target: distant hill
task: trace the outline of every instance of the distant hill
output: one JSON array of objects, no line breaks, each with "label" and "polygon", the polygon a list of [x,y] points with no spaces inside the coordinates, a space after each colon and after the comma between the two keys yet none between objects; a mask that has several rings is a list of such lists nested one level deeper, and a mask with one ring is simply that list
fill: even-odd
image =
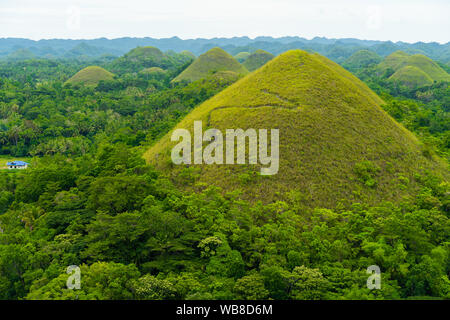
[{"label": "distant hill", "polygon": [[274,55],[270,53],[260,49],[258,49],[253,53],[244,61],[243,65],[247,70],[252,71],[253,71],[261,67],[274,58]]},{"label": "distant hill", "polygon": [[170,61],[170,67],[168,68],[177,68],[193,62],[196,58],[196,57],[192,52],[185,50],[179,53],[178,53],[174,51],[170,50],[166,52],[165,51],[165,55],[169,57]]},{"label": "distant hill", "polygon": [[7,59],[12,60],[28,60],[36,58],[36,56],[31,50],[27,49],[19,49],[11,53],[7,56]]},{"label": "distant hill", "polygon": [[231,71],[241,75],[247,74],[248,70],[243,67],[238,61],[229,54],[220,48],[216,47],[201,55],[186,69],[174,79],[171,81],[175,82],[186,81],[192,82],[206,77],[210,74],[220,71]]},{"label": "distant hill", "polygon": [[182,50],[184,51],[180,52],[180,54],[185,56],[189,57],[194,60],[195,59],[196,59],[195,53],[194,55],[192,52],[191,52],[187,50]]},{"label": "distant hill", "polygon": [[386,57],[379,65],[380,70],[385,70],[389,68],[394,70],[395,71],[402,67],[402,66],[406,65],[407,61],[408,60],[410,55],[402,51],[396,51]]},{"label": "distant hill", "polygon": [[408,66],[403,67],[396,71],[389,79],[394,81],[398,81],[409,87],[419,87],[427,85],[431,85],[433,83],[433,79],[426,73],[422,70],[417,67],[408,65]]},{"label": "distant hill", "polygon": [[90,66],[81,70],[69,79],[66,83],[71,84],[77,84],[91,86],[96,85],[102,80],[111,80],[114,78],[114,74],[100,67],[96,66]]},{"label": "distant hill", "polygon": [[158,67],[150,67],[152,68],[147,68],[140,71],[140,73],[145,74],[163,74],[167,73],[167,71]]},{"label": "distant hill", "polygon": [[219,71],[211,75],[206,78],[209,81],[219,81],[231,84],[232,83],[238,80],[243,75],[232,71]]},{"label": "distant hill", "polygon": [[[189,130],[193,135],[193,122],[201,120],[204,128],[215,128],[225,133],[227,129],[278,129],[280,137],[280,161],[278,174],[264,177],[259,174],[262,165],[222,165],[218,164],[178,166],[171,162],[170,153],[176,143],[171,141],[171,132],[148,150],[143,156],[147,161],[162,170],[180,186],[194,189],[212,185],[221,187],[224,192],[241,192],[243,197],[250,200],[268,202],[291,199],[310,207],[333,207],[343,199],[353,202],[363,201],[374,205],[382,201],[398,201],[413,194],[419,187],[414,178],[414,173],[429,170],[437,175],[449,177],[447,167],[441,159],[429,154],[414,135],[393,119],[381,107],[383,101],[363,83],[349,72],[325,57],[299,50],[295,50],[282,54],[197,107],[175,127]],[[179,175],[182,170],[197,170],[199,182],[194,185],[184,185]]]},{"label": "distant hill", "polygon": [[239,53],[234,56],[234,57],[238,62],[243,63],[251,54],[248,52],[239,52]]},{"label": "distant hill", "polygon": [[166,57],[162,51],[155,47],[147,46],[145,47],[138,47],[125,54],[124,57],[125,58],[131,61],[150,60],[155,62],[159,62],[163,61]]},{"label": "distant hill", "polygon": [[435,81],[450,81],[450,75],[444,70],[435,62],[431,59],[421,54],[417,54],[410,56],[407,65],[411,66],[415,66],[423,71],[428,75]]},{"label": "distant hill", "polygon": [[126,73],[135,73],[147,68],[156,67],[166,69],[173,66],[172,60],[159,49],[155,47],[147,46],[145,47],[138,47],[132,50],[123,56],[118,58],[111,63],[109,67],[113,72],[121,74]]},{"label": "distant hill", "polygon": [[140,71],[139,72],[138,74],[145,79],[149,80],[152,79],[169,79],[168,71],[160,68],[158,67],[150,67],[152,68],[147,68]]},{"label": "distant hill", "polygon": [[120,52],[116,50],[110,50],[90,45],[84,42],[82,42],[71,49],[64,55],[67,57],[78,57],[82,56],[91,57],[99,57],[106,54],[113,55],[117,56],[120,55]]},{"label": "distant hill", "polygon": [[[450,75],[435,62],[431,59],[421,54],[410,55],[402,51],[396,51],[388,56],[378,65],[378,69],[382,72],[385,73],[390,71],[392,74],[389,79],[407,83],[410,85],[413,83],[418,83],[419,85],[423,85],[429,83],[429,80],[433,81],[450,81]],[[409,68],[403,69],[408,66],[413,68]]]},{"label": "distant hill", "polygon": [[342,65],[349,70],[354,71],[364,68],[370,65],[377,64],[379,64],[383,59],[381,56],[374,52],[369,50],[359,50],[347,59],[346,59]]}]

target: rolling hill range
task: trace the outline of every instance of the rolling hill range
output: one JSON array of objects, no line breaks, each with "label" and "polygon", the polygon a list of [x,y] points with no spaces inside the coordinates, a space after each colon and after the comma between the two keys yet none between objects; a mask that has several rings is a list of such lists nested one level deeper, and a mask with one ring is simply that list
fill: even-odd
[{"label": "rolling hill range", "polygon": [[222,49],[217,47],[216,47],[201,55],[187,68],[180,74],[176,78],[171,81],[175,82],[186,81],[190,82],[205,78],[212,73],[220,71],[231,71],[241,75],[244,75],[248,73],[248,70],[244,67],[233,57]]},{"label": "rolling hill range", "polygon": [[71,84],[75,84],[86,85],[91,86],[96,85],[102,80],[111,80],[114,78],[114,74],[98,66],[90,66],[81,70],[69,79],[66,83]]},{"label": "rolling hill range", "polygon": [[[425,85],[436,81],[450,81],[450,75],[435,62],[429,58],[421,54],[410,55],[401,51],[396,51],[384,59],[378,66],[378,68],[381,72],[385,72],[390,69],[395,72],[389,79],[399,81],[407,84]],[[407,68],[401,71],[399,71],[406,67],[415,67],[413,68]]]},{"label": "rolling hill range", "polygon": [[171,160],[171,149],[177,144],[170,140],[171,132],[149,149],[143,156],[148,162],[163,170],[179,185],[184,185],[179,173],[198,169],[198,184],[186,188],[196,188],[205,185],[216,185],[227,191],[241,190],[243,198],[268,202],[286,199],[296,193],[301,202],[307,206],[333,207],[343,199],[374,204],[384,200],[395,201],[411,195],[417,187],[413,174],[426,169],[440,176],[447,176],[447,169],[441,160],[434,156],[426,153],[415,136],[389,116],[381,107],[383,101],[362,82],[340,66],[322,56],[299,50],[293,50],[281,55],[197,107],[176,126],[193,132],[193,121],[201,120],[204,128],[216,128],[223,132],[227,129],[279,129],[280,139],[280,162],[278,174],[271,176],[260,176],[260,165],[192,165],[188,168],[174,165]]},{"label": "rolling hill range", "polygon": [[356,52],[362,49],[370,50],[384,57],[398,50],[402,50],[411,53],[421,53],[437,61],[445,63],[450,63],[450,43],[442,44],[434,42],[427,43],[421,42],[412,44],[403,42],[361,40],[352,38],[332,39],[317,37],[309,40],[302,37],[283,37],[279,38],[265,37],[257,37],[253,39],[242,37],[205,39],[201,38],[184,40],[177,37],[159,39],[149,38],[125,38],[109,39],[103,38],[86,40],[50,39],[36,41],[27,39],[13,38],[0,38],[0,59],[5,58],[16,50],[28,49],[35,55],[39,57],[71,57],[75,54],[91,56],[112,55],[118,57],[137,47],[151,46],[159,48],[164,52],[171,50],[178,52],[189,50],[197,56],[204,53],[214,47],[220,47],[234,55],[244,51],[252,52],[257,49],[262,49],[276,55],[291,49],[299,49],[317,52],[336,62],[342,62]]},{"label": "rolling hill range", "polygon": [[243,62],[243,66],[249,71],[253,71],[259,68],[274,58],[274,55],[270,53],[260,49],[258,49],[253,53]]}]

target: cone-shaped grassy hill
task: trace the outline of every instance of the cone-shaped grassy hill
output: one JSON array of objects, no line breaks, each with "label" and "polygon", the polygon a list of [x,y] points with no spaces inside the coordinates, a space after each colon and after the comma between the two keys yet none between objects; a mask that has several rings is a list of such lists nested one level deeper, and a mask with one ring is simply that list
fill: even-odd
[{"label": "cone-shaped grassy hill", "polygon": [[[435,62],[431,59],[421,54],[409,55],[407,53],[400,51],[396,51],[390,55],[385,58],[379,65],[379,69],[383,71],[389,68],[398,71],[407,66],[411,66],[421,70],[433,81],[450,81],[450,75]],[[400,73],[401,75],[406,74],[408,75],[407,80],[410,79],[409,75],[413,70],[417,77],[417,70],[409,68]],[[398,75],[392,79],[395,80],[402,80]]]},{"label": "cone-shaped grassy hill", "polygon": [[[360,201],[375,204],[383,200],[395,201],[412,194],[417,188],[413,175],[425,168],[441,176],[447,176],[446,168],[442,161],[434,156],[426,156],[415,136],[389,116],[380,106],[384,102],[362,82],[340,66],[322,56],[295,49],[282,54],[251,74],[238,81],[217,95],[197,107],[175,127],[189,130],[193,137],[193,121],[202,120],[204,129],[215,128],[225,133],[227,129],[279,129],[280,149],[280,162],[278,174],[270,176],[260,176],[260,165],[190,165],[200,170],[199,182],[222,187],[224,191],[241,190],[245,198],[267,202],[288,199],[290,192],[297,191],[302,202],[308,206],[332,207],[344,199],[349,202]],[[171,150],[177,143],[170,140],[172,131],[144,154],[146,160],[164,171],[181,185],[184,181],[179,174],[186,166],[173,164],[171,160]]]},{"label": "cone-shaped grassy hill", "polygon": [[144,69],[154,67],[158,67],[163,69],[167,69],[173,67],[174,63],[173,59],[172,59],[161,51],[161,50],[155,47],[147,46],[134,48],[123,56],[116,59],[110,63],[109,68],[112,71],[117,74],[136,73]]},{"label": "cone-shaped grassy hill", "polygon": [[111,80],[114,78],[114,74],[98,66],[90,66],[81,70],[69,79],[66,83],[73,84],[77,84],[91,86],[97,85],[101,80]]},{"label": "cone-shaped grassy hill", "polygon": [[131,51],[124,55],[124,59],[125,58],[132,61],[134,60],[137,61],[143,59],[151,59],[151,60],[156,62],[161,61],[166,58],[165,54],[159,49],[155,47],[149,46],[145,46],[143,47],[138,47],[131,50]]},{"label": "cone-shaped grassy hill", "polygon": [[432,84],[434,80],[423,71],[417,67],[413,66],[405,66],[394,73],[389,79],[394,81],[398,81],[410,87],[418,87]]},{"label": "cone-shaped grassy hill", "polygon": [[147,68],[140,71],[140,73],[145,74],[155,75],[159,75],[167,73],[167,71],[161,68],[157,67],[150,67],[152,68]]},{"label": "cone-shaped grassy hill", "polygon": [[399,50],[394,52],[389,55],[379,64],[379,68],[383,70],[390,68],[394,70],[397,70],[406,64],[410,56],[410,55],[402,51]]},{"label": "cone-shaped grassy hill", "polygon": [[243,63],[251,54],[248,52],[241,52],[234,56],[234,57],[238,62]]},{"label": "cone-shaped grassy hill", "polygon": [[194,55],[192,52],[191,52],[187,50],[183,50],[183,51],[179,53],[185,56],[190,57],[192,59],[196,59],[195,53]]},{"label": "cone-shaped grassy hill", "polygon": [[372,64],[378,64],[384,59],[376,53],[372,51],[368,50],[359,50],[353,54],[347,59],[344,61],[343,66],[350,70],[355,71],[361,68],[367,67],[368,66]]},{"label": "cone-shaped grassy hill", "polygon": [[274,55],[270,53],[260,49],[258,49],[253,53],[244,61],[243,65],[247,70],[252,71],[253,71],[261,67],[274,58]]},{"label": "cone-shaped grassy hill", "polygon": [[243,67],[238,61],[229,54],[220,48],[216,47],[201,55],[187,68],[180,74],[176,78],[172,80],[173,82],[188,81],[190,82],[205,78],[209,75],[215,72],[222,71],[231,71],[241,75],[244,75],[248,73],[248,70]]}]

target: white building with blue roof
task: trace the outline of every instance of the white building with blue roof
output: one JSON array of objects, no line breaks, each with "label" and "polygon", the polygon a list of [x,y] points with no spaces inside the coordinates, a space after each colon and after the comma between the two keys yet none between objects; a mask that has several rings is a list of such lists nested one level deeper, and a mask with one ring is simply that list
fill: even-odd
[{"label": "white building with blue roof", "polygon": [[26,169],[28,167],[29,163],[22,161],[14,161],[10,162],[7,162],[7,165],[8,169]]}]

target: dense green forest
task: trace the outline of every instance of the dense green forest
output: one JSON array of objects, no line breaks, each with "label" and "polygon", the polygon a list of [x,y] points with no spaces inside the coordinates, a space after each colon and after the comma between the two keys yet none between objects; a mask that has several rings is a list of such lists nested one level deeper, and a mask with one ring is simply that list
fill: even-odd
[{"label": "dense green forest", "polygon": [[[420,187],[416,194],[398,203],[382,202],[374,206],[361,202],[329,208],[304,207],[301,194],[293,189],[286,200],[266,204],[244,200],[238,190],[225,193],[211,185],[198,185],[198,174],[194,168],[186,168],[179,174],[177,184],[143,160],[142,154],[172,128],[195,107],[234,83],[239,77],[225,77],[212,71],[206,78],[192,82],[171,82],[193,62],[190,54],[159,52],[145,60],[139,59],[139,49],[117,59],[108,56],[91,58],[34,59],[0,62],[0,155],[11,158],[30,157],[31,165],[27,170],[0,170],[0,299],[389,299],[450,299],[450,191],[448,182],[428,172],[415,173],[414,178]],[[383,108],[419,138],[430,155],[438,155],[446,161],[450,160],[450,95],[448,82],[436,82],[427,86],[412,88],[388,79],[393,70],[381,73],[378,67],[379,58],[365,64],[345,65],[385,101]],[[98,65],[115,74],[113,79],[89,86],[66,83],[76,72],[90,65]],[[366,268],[377,264],[382,270],[382,290],[368,290]],[[68,290],[66,268],[71,265],[81,266],[82,285],[80,290]],[[358,170],[364,188],[373,188],[368,182],[376,172],[368,165]],[[398,189],[408,188],[408,179],[399,177]]]}]

